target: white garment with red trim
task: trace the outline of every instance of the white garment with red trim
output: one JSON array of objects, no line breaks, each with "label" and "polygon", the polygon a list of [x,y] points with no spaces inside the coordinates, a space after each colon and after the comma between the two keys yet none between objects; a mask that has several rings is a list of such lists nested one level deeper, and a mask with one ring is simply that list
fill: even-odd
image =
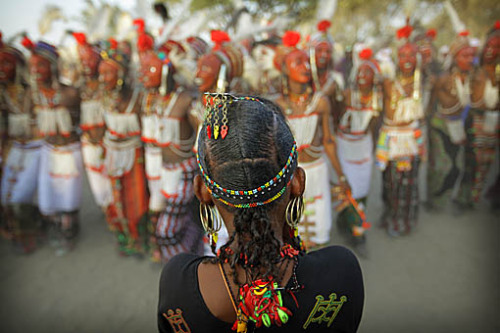
[{"label": "white garment with red trim", "polygon": [[67,108],[61,106],[55,107],[37,106],[36,109],[38,130],[42,136],[50,136],[58,134],[58,133],[64,136],[69,136],[73,128],[71,117]]},{"label": "white garment with red trim", "polygon": [[161,211],[165,208],[165,204],[166,202],[165,198],[162,194],[161,189],[162,181],[161,183],[162,163],[162,150],[160,147],[152,146],[145,146],[145,163],[146,177],[148,182],[148,186],[150,195],[149,202],[149,209],[156,212]]},{"label": "white garment with red trim", "polygon": [[304,193],[305,209],[301,222],[299,224],[299,234],[302,235],[307,231],[309,240],[318,244],[324,244],[330,241],[330,234],[332,222],[332,211],[330,185],[329,178],[328,161],[324,154],[321,158],[313,162],[298,164],[305,170],[306,176],[306,188]]},{"label": "white garment with red trim", "polygon": [[81,200],[82,190],[82,181],[83,167],[81,151],[79,142],[72,143],[64,146],[54,146],[45,142],[41,150],[39,179],[38,180],[39,193],[38,197],[39,207],[42,214],[49,215],[57,213],[74,211],[79,209]]},{"label": "white garment with red trim", "polygon": [[113,198],[111,182],[104,166],[104,161],[105,151],[103,145],[99,143],[97,144],[92,143],[82,137],[82,154],[89,184],[96,202],[100,207],[107,207],[112,202]]},{"label": "white garment with red trim", "polygon": [[1,185],[1,201],[3,205],[18,203],[26,203],[30,204],[34,203],[37,189],[37,181],[39,170],[41,140],[24,143],[14,142],[9,152],[4,166]]},{"label": "white garment with red trim", "polygon": [[374,160],[373,153],[373,141],[371,133],[361,134],[356,135],[339,132],[336,138],[338,157],[343,171],[351,188],[353,198],[357,199],[365,197],[368,195],[370,187],[372,170]]},{"label": "white garment with red trim", "polygon": [[99,100],[94,99],[92,100],[83,100],[81,103],[81,114],[80,127],[85,130],[96,127],[101,127],[105,125],[104,116],[104,110],[102,105]]},{"label": "white garment with red trim", "polygon": [[318,123],[318,119],[319,117],[317,113],[312,113],[312,114],[297,116],[289,116],[287,117],[290,128],[294,136],[298,149],[301,150],[310,146],[315,137],[316,132]]}]

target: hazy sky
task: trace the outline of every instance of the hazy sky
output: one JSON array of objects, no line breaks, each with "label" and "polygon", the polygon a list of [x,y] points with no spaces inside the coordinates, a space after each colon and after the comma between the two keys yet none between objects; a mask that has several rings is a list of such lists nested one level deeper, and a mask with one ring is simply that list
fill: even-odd
[{"label": "hazy sky", "polygon": [[[79,15],[85,7],[85,0],[79,0],[0,0],[0,28],[5,39],[21,31],[25,30],[33,40],[37,40],[41,37],[38,28],[38,22],[46,5],[55,5],[61,8],[63,12],[69,19],[66,23],[60,22],[53,23],[52,31],[43,37],[43,39],[56,44],[63,33],[65,29],[81,30],[82,27],[74,18]],[[133,8],[135,4],[135,0],[106,0],[107,3],[114,4],[119,3],[122,8],[127,9]],[[94,0],[94,3],[99,3],[99,0]]]}]

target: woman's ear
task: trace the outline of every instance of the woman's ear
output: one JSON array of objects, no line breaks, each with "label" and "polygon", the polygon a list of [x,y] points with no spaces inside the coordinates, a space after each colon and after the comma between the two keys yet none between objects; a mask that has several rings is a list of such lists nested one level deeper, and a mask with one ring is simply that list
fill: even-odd
[{"label": "woman's ear", "polygon": [[305,181],[306,177],[305,172],[301,167],[297,167],[297,168],[294,173],[294,176],[292,180],[291,189],[291,196],[294,197],[298,197],[302,195],[303,195],[305,188]]},{"label": "woman's ear", "polygon": [[213,204],[212,196],[211,195],[204,183],[202,178],[200,174],[196,175],[193,181],[194,187],[194,191],[195,195],[200,202],[200,203],[209,204]]}]

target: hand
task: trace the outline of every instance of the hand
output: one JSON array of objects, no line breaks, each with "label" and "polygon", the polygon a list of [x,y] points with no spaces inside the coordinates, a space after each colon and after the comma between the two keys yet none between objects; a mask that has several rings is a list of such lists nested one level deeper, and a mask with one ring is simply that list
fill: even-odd
[{"label": "hand", "polygon": [[344,175],[340,175],[339,178],[339,184],[343,192],[346,193],[349,191],[350,193],[351,189],[350,186],[345,176]]}]

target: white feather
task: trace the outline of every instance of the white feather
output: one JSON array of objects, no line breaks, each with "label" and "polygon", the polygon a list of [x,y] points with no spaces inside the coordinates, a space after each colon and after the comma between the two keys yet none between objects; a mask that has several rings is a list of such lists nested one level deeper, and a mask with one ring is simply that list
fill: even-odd
[{"label": "white feather", "polygon": [[44,10],[38,23],[39,31],[41,35],[44,35],[50,31],[52,27],[53,22],[60,20],[67,21],[67,20],[60,7],[52,5],[47,5]]},{"label": "white feather", "polygon": [[191,5],[192,1],[193,0],[187,0],[189,1],[184,1],[181,5],[180,12],[183,15],[177,15],[172,19],[165,24],[164,29],[163,29],[161,34],[157,39],[156,45],[161,45],[170,38],[170,36],[174,30],[178,26],[181,21],[185,19],[185,15],[190,13],[189,9]]},{"label": "white feather", "polygon": [[320,0],[317,5],[316,14],[316,21],[318,22],[322,20],[331,20],[333,17],[335,13],[337,6],[337,0]]},{"label": "white feather", "polygon": [[445,5],[445,9],[448,15],[449,16],[454,30],[457,34],[465,30],[465,25],[460,19],[456,11],[450,2],[451,1],[446,1],[444,5]]},{"label": "white feather", "polygon": [[109,34],[109,28],[112,15],[112,10],[110,6],[105,4],[97,11],[97,15],[93,17],[89,25],[88,34],[89,40],[93,40],[93,41],[101,39],[105,39]]}]

